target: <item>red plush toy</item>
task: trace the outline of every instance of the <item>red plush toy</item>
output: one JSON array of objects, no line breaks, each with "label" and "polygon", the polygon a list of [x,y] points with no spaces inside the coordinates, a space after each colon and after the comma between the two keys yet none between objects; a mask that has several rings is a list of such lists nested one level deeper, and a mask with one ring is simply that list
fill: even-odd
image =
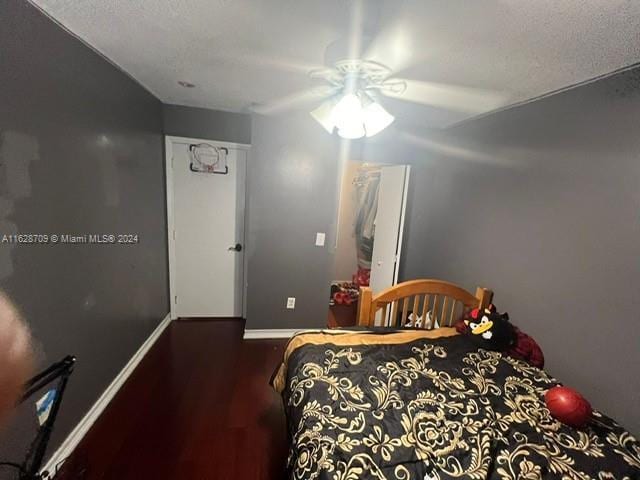
[{"label": "red plush toy", "polygon": [[531,365],[540,368],[544,368],[544,355],[538,343],[530,336],[522,331],[517,327],[514,326],[516,337],[516,341],[513,347],[508,351],[506,353],[511,356],[525,361]]},{"label": "red plush toy", "polygon": [[568,387],[561,386],[557,386],[548,390],[545,395],[545,402],[551,414],[560,421],[570,426],[578,428],[583,426],[589,421],[592,415],[592,409],[588,401],[578,392]]}]

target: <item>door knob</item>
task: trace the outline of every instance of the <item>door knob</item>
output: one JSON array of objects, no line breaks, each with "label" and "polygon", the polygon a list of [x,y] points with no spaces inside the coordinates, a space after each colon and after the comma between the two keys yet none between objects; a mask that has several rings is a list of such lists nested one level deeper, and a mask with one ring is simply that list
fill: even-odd
[{"label": "door knob", "polygon": [[228,248],[229,251],[234,251],[238,252],[242,251],[242,245],[238,243]]}]

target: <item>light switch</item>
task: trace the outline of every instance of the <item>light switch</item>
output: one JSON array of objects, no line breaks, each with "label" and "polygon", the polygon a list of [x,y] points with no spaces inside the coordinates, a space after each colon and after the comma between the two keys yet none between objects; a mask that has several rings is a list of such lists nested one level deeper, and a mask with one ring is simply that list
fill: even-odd
[{"label": "light switch", "polygon": [[319,232],[316,234],[316,238],[315,245],[318,246],[324,246],[325,242],[325,237],[326,237],[325,233],[321,232]]},{"label": "light switch", "polygon": [[295,309],[295,297],[288,297],[287,300],[286,308],[289,309]]}]

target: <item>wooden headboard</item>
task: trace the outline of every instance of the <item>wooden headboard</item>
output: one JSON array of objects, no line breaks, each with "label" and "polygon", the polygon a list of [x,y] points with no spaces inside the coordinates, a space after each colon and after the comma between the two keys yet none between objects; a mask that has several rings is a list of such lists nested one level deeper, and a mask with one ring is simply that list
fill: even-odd
[{"label": "wooden headboard", "polygon": [[475,295],[454,284],[444,281],[429,279],[421,279],[401,283],[387,289],[374,296],[370,287],[361,287],[358,305],[358,326],[383,326],[388,321],[389,326],[402,327],[407,326],[411,312],[414,319],[431,317],[432,324],[423,319],[421,328],[432,328],[436,323],[440,326],[451,326],[457,321],[464,316],[465,312],[478,307],[483,308],[491,304],[493,292],[485,288],[477,287]]}]

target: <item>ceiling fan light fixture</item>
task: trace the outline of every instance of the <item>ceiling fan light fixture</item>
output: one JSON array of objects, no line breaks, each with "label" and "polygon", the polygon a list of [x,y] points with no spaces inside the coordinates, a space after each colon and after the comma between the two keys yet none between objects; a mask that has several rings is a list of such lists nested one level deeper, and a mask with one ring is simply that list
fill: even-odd
[{"label": "ceiling fan light fixture", "polygon": [[347,93],[341,96],[325,101],[309,114],[331,134],[336,127],[339,137],[350,139],[357,139],[365,136],[370,137],[375,135],[391,124],[396,119],[379,104],[363,91],[352,93]]}]

